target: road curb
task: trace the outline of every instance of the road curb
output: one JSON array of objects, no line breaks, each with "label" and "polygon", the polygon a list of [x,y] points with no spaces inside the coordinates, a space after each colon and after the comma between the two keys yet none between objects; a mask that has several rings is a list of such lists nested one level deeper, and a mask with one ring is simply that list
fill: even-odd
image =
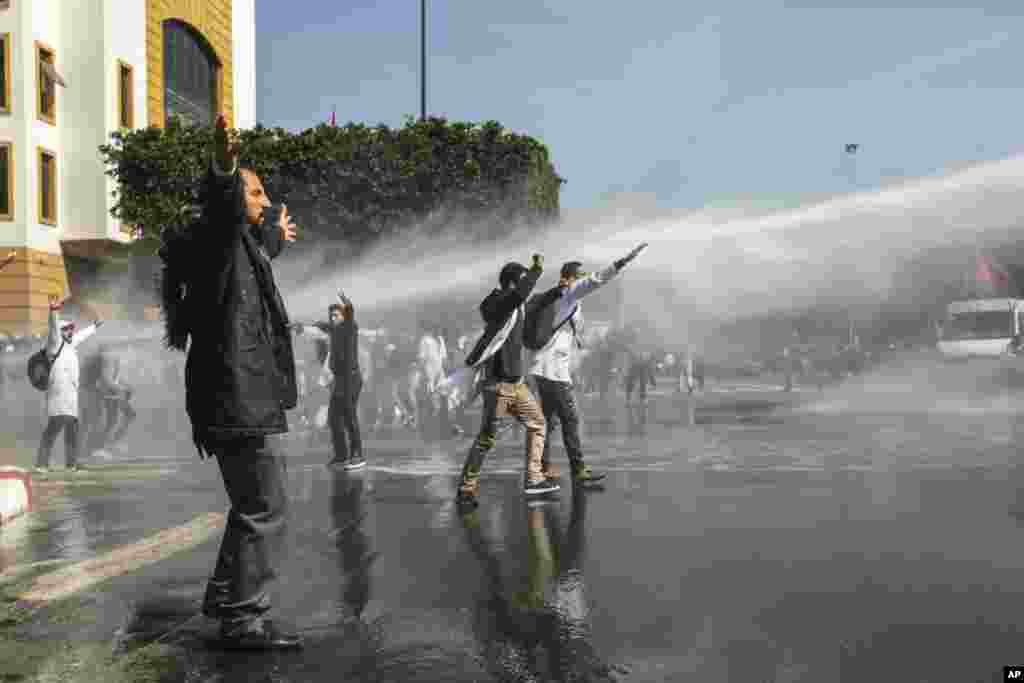
[{"label": "road curb", "polygon": [[32,497],[32,491],[31,474],[26,470],[17,467],[3,466],[0,470],[0,527],[21,514],[31,509]]}]

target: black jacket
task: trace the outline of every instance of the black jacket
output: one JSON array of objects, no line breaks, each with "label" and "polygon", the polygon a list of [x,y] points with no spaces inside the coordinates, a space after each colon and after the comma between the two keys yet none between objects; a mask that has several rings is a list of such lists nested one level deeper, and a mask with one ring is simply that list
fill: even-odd
[{"label": "black jacket", "polygon": [[[480,306],[480,312],[486,326],[484,333],[466,359],[467,365],[474,365],[485,348],[505,324],[514,311],[528,299],[542,272],[540,269],[531,269],[510,289],[495,289],[484,299]],[[511,381],[523,376],[522,352],[523,348],[523,316],[520,316],[504,344],[486,363],[484,368],[486,377],[496,381]]]},{"label": "black jacket", "polygon": [[269,259],[278,256],[285,244],[278,225],[249,226],[245,218],[243,180],[238,172],[228,176],[215,175],[211,169],[204,180],[202,199],[203,219],[189,237],[191,244],[187,293],[184,304],[191,338],[186,367],[186,408],[192,422],[195,442],[200,451],[209,450],[210,441],[219,437],[271,435],[289,431],[284,410],[296,407],[297,395],[294,357],[287,313],[274,279]]},{"label": "black jacket", "polygon": [[330,369],[335,378],[334,391],[340,393],[362,381],[362,377],[359,364],[358,347],[358,324],[354,321],[343,321],[335,326],[328,323],[315,323],[315,327],[328,334],[330,338]]}]

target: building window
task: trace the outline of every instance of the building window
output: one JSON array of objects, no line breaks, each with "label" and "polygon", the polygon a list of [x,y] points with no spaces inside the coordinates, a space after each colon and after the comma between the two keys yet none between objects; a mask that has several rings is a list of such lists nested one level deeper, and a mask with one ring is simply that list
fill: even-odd
[{"label": "building window", "polygon": [[122,128],[134,128],[134,75],[133,66],[119,60],[118,65],[118,125]]},{"label": "building window", "polygon": [[14,188],[14,175],[13,148],[11,142],[0,142],[0,220],[8,221],[13,220]]},{"label": "building window", "polygon": [[11,94],[11,39],[9,33],[2,33],[0,37],[0,66],[0,113],[10,113],[11,109],[10,92]]},{"label": "building window", "polygon": [[37,75],[38,105],[37,118],[55,126],[57,109],[56,94],[57,86],[65,84],[57,73],[55,55],[53,49],[37,42],[36,46],[37,52]]},{"label": "building window", "polygon": [[212,49],[199,33],[185,23],[175,20],[168,20],[163,23],[164,45],[164,111],[165,119],[175,116],[179,117],[184,123],[194,125],[213,125],[218,109],[218,84],[220,72],[220,65]]},{"label": "building window", "polygon": [[57,225],[57,172],[56,157],[53,152],[40,148],[39,153],[39,223],[53,226]]}]

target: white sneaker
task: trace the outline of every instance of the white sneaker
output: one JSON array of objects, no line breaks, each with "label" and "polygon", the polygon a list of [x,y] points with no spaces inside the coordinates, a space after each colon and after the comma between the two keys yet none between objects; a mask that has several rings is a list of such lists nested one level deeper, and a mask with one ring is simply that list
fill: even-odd
[{"label": "white sneaker", "polygon": [[105,460],[110,460],[114,457],[109,451],[102,449],[98,449],[91,454],[94,459]]}]

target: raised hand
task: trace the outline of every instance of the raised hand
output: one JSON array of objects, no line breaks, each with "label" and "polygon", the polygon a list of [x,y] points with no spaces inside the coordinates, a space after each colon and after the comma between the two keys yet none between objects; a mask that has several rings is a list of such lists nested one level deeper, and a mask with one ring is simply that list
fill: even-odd
[{"label": "raised hand", "polygon": [[282,209],[279,220],[279,226],[282,232],[283,238],[285,241],[290,243],[296,241],[297,235],[297,229],[294,223],[288,213],[287,206],[282,203]]},{"label": "raised hand", "polygon": [[236,131],[231,130],[229,131],[225,117],[221,114],[217,120],[214,135],[214,156],[219,167],[223,170],[232,168],[239,154],[240,148],[240,142]]},{"label": "raised hand", "polygon": [[647,247],[649,243],[642,243],[632,250],[624,257],[615,262],[616,269],[620,270],[629,263]]},{"label": "raised hand", "polygon": [[48,298],[49,302],[49,306],[51,310],[57,310],[61,309],[66,302],[71,298],[69,297],[62,299],[57,295],[50,294]]}]

